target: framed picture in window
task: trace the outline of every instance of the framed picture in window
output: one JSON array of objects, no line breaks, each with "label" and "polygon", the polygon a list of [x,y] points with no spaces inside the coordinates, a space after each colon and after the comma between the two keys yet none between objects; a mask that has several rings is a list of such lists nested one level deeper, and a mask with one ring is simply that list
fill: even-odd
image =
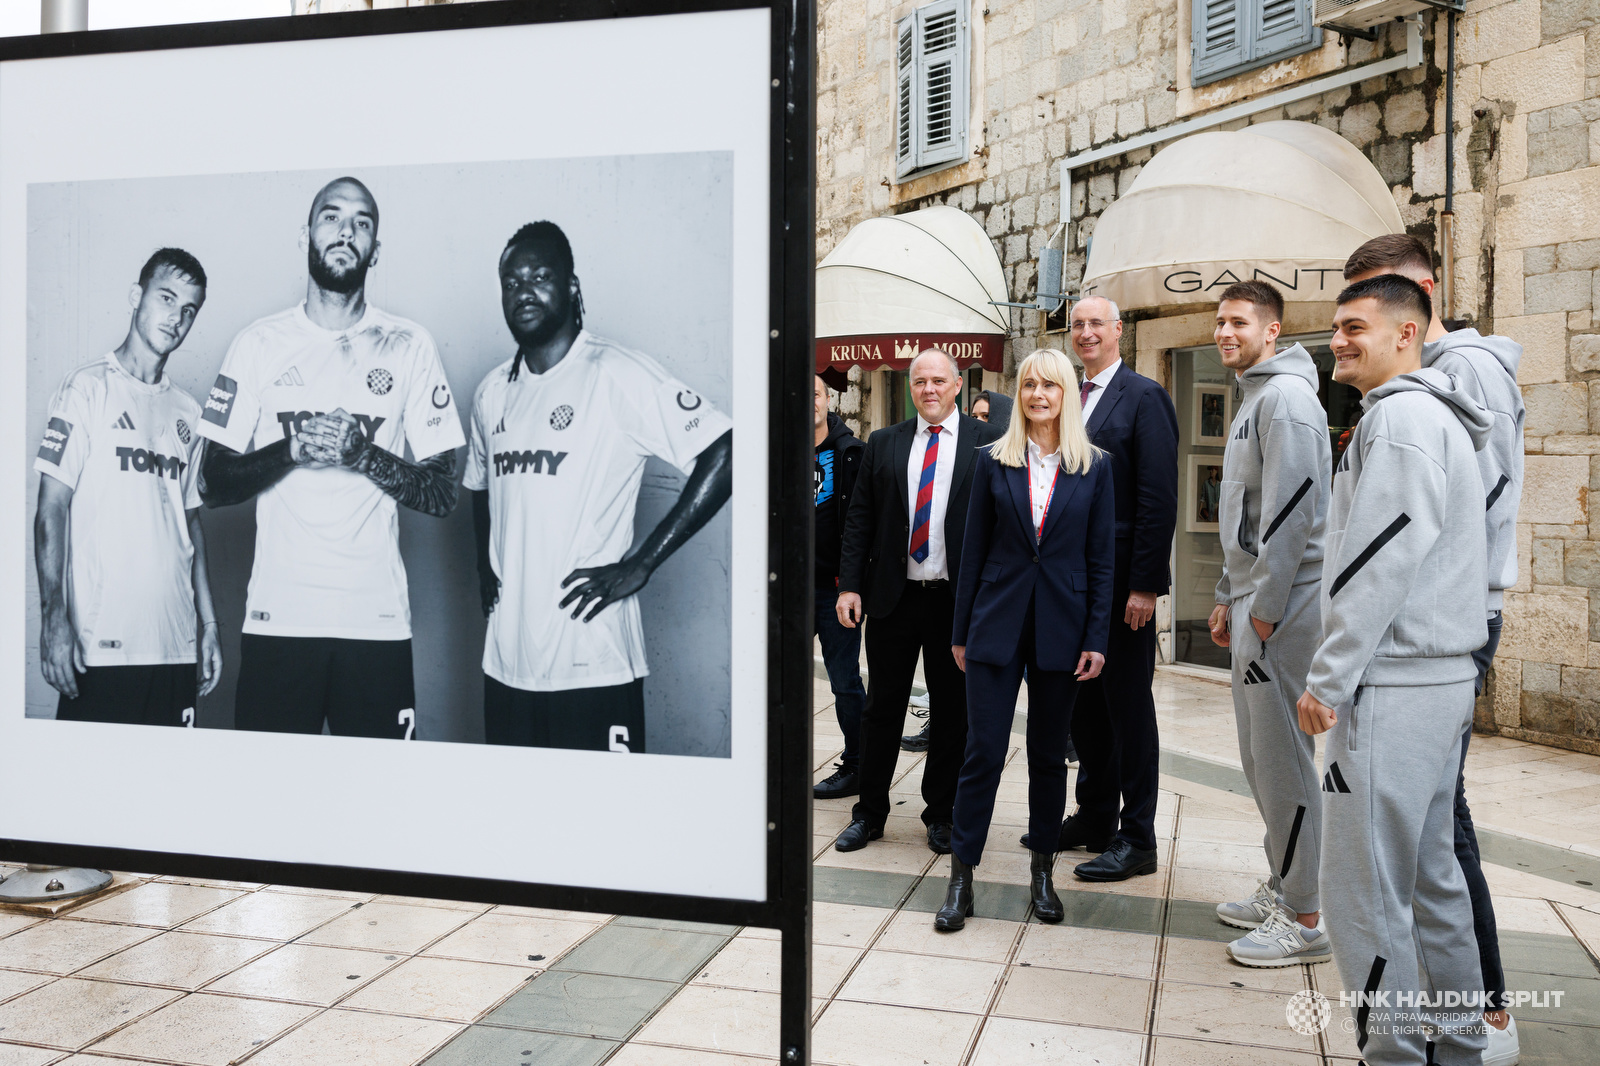
[{"label": "framed picture in window", "polygon": [[1231,389],[1222,385],[1196,385],[1193,390],[1193,407],[1192,420],[1195,444],[1221,447],[1225,445],[1228,429],[1231,422]]},{"label": "framed picture in window", "polygon": [[1219,519],[1222,488],[1223,456],[1216,454],[1193,454],[1188,457],[1183,501],[1185,529],[1189,532],[1219,533]]}]

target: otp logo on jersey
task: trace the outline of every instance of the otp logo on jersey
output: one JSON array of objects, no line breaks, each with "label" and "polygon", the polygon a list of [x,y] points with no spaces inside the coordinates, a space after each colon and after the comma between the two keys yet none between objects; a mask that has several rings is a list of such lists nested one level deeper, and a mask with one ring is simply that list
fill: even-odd
[{"label": "otp logo on jersey", "polygon": [[543,472],[553,476],[557,474],[559,466],[567,456],[568,452],[555,452],[541,449],[536,451],[527,450],[496,453],[493,458],[496,475],[531,472],[537,474]]},{"label": "otp logo on jersey", "polygon": [[[322,415],[326,412],[299,411],[297,412],[277,412],[276,417],[283,429],[284,439],[289,439],[303,428],[305,421]],[[375,439],[375,435],[378,429],[387,419],[383,416],[370,416],[362,414],[353,414],[363,435],[370,441]]]},{"label": "otp logo on jersey", "polygon": [[228,424],[237,394],[237,383],[229,377],[219,374],[208,395],[202,416],[204,420],[225,428]]},{"label": "otp logo on jersey", "polygon": [[52,417],[48,421],[37,456],[41,459],[59,464],[71,434],[72,425],[60,418]]},{"label": "otp logo on jersey", "polygon": [[132,470],[143,473],[152,473],[158,477],[168,477],[176,481],[188,464],[177,457],[170,457],[140,448],[117,447],[116,453],[120,461],[120,470],[125,471]]}]

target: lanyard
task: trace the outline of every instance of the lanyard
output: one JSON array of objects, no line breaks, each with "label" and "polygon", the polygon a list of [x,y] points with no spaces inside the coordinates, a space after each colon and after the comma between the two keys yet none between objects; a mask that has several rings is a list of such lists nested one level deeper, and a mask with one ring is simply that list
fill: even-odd
[{"label": "lanyard", "polygon": [[[1051,482],[1050,490],[1047,496],[1044,508],[1036,532],[1036,543],[1042,540],[1042,531],[1043,525],[1048,516],[1050,506],[1059,476],[1059,465]],[[1033,506],[1034,496],[1031,463],[1031,459],[1027,459],[1030,512]]]}]

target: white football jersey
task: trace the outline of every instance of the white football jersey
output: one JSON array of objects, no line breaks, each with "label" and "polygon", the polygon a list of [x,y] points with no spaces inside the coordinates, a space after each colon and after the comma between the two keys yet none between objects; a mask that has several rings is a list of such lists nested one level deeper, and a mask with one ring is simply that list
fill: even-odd
[{"label": "white football jersey", "polygon": [[[251,324],[235,337],[206,401],[199,426],[201,434],[241,454],[287,438],[313,416],[342,408],[356,418],[364,435],[385,450],[400,456],[407,442],[418,462],[464,444],[456,408],[431,335],[416,324],[368,306],[360,321],[345,331],[328,331],[310,321],[302,304]],[[399,549],[397,503],[363,475],[340,467],[298,467],[257,498],[255,553],[243,632],[267,635],[359,639],[408,639],[411,635],[407,580]]]},{"label": "white football jersey", "polygon": [[620,685],[649,674],[637,597],[611,604],[592,621],[575,620],[559,603],[579,582],[562,589],[561,581],[575,569],[603,566],[624,559],[633,541],[635,507],[647,457],[655,455],[689,474],[698,455],[733,426],[729,418],[647,356],[584,332],[559,364],[541,375],[524,366],[515,381],[509,379],[510,360],[489,373],[475,392],[465,489],[490,492],[491,562],[501,583],[498,604],[489,618],[483,666],[485,673],[506,685],[533,692]]},{"label": "white football jersey", "polygon": [[83,660],[90,667],[196,663],[196,613],[192,577],[193,550],[185,511],[198,508],[199,405],[165,376],[154,386],[131,376],[112,353],[68,374],[53,399],[34,469],[74,489],[70,511],[68,595]]}]

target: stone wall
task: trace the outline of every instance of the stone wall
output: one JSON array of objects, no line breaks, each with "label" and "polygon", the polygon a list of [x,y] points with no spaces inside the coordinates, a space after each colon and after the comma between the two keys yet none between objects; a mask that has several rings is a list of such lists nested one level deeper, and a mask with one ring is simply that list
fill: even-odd
[{"label": "stone wall", "polygon": [[[1455,319],[1520,340],[1526,349],[1520,377],[1528,408],[1527,481],[1520,528],[1520,585],[1507,599],[1505,640],[1477,719],[1479,729],[1600,753],[1600,525],[1591,541],[1587,493],[1600,485],[1600,385],[1600,293],[1600,6],[1593,0],[1469,0],[1457,30],[1455,114]],[[1404,27],[1391,24],[1372,42],[1328,37],[1320,50],[1198,89],[1188,83],[1188,5],[1181,0],[992,0],[975,6],[974,153],[966,165],[896,184],[892,151],[893,26],[916,2],[820,0],[817,258],[863,218],[941,203],[967,210],[985,226],[1004,265],[1013,300],[1036,289],[1034,258],[1061,223],[1064,194],[1073,220],[1068,235],[1068,288],[1082,277],[1083,250],[1101,211],[1127,188],[1152,153],[1148,148],[1075,171],[1070,189],[1059,188],[1060,159],[1318,75],[1404,51]],[[1417,68],[1366,81],[1219,128],[1285,118],[1321,123],[1361,149],[1390,185],[1407,228],[1437,246],[1445,189],[1444,18],[1425,15],[1425,62]],[[1068,347],[1035,312],[1013,311],[1006,367],[1040,344]],[[1135,337],[1168,333],[1147,322],[1124,332],[1124,357],[1160,374],[1168,364]],[[872,430],[871,375],[860,374],[841,404]],[[1193,306],[1141,310],[1137,317],[1185,315]],[[1210,332],[1200,325],[1181,343],[1203,343]]]}]

